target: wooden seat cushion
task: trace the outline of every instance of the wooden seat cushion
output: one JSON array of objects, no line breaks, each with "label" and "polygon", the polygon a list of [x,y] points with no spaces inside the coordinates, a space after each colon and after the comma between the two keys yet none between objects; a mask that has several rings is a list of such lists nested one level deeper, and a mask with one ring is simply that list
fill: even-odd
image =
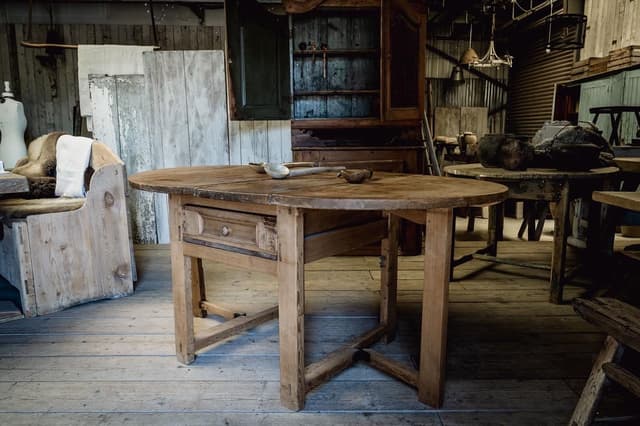
[{"label": "wooden seat cushion", "polygon": [[625,303],[616,299],[608,298],[596,298],[592,300],[578,298],[573,301],[574,309],[585,319],[598,327],[621,343],[632,348],[636,351],[640,352],[640,309]]},{"label": "wooden seat cushion", "polygon": [[0,200],[0,218],[11,219],[24,218],[30,215],[52,213],[76,210],[84,205],[86,199],[82,198],[53,198],[27,199],[17,198],[13,199]]}]

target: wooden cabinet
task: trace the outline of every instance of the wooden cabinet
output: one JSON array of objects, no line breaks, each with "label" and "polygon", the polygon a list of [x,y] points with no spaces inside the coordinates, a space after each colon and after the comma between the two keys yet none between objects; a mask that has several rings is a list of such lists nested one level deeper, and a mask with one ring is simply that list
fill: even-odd
[{"label": "wooden cabinet", "polygon": [[[291,141],[294,161],[312,160],[348,164],[365,161],[372,169],[383,170],[390,168],[409,173],[424,173],[424,146],[420,136],[420,125],[424,107],[424,89],[426,26],[426,2],[415,0],[329,0],[310,2],[284,1],[284,8],[269,3],[260,4],[252,0],[227,0],[228,55],[232,91],[236,104],[232,111],[234,119],[273,119],[267,112],[285,112],[277,106],[284,96],[284,83],[274,76],[287,76],[290,95]],[[280,36],[284,10],[299,12],[288,15],[289,42],[286,61],[282,56],[281,42],[265,42],[263,28],[272,28]],[[406,254],[420,252],[421,236],[415,228],[405,227],[403,249]],[[260,109],[260,102],[274,104],[276,109]],[[258,46],[249,46],[252,41]]]}]

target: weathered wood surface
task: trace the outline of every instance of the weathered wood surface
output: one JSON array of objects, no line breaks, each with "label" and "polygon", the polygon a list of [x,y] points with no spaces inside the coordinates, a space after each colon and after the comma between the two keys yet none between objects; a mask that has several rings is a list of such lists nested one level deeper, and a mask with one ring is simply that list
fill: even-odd
[{"label": "weathered wood surface", "polygon": [[85,199],[81,198],[61,198],[37,199],[9,198],[11,199],[0,200],[0,217],[9,218],[24,218],[30,215],[72,211],[81,208],[85,203]]},{"label": "weathered wood surface", "polygon": [[640,192],[628,192],[606,191],[593,191],[593,200],[617,207],[634,211],[640,211]]},{"label": "weathered wood surface", "polygon": [[485,167],[478,163],[468,164],[449,166],[445,167],[444,171],[450,176],[471,177],[481,179],[497,180],[501,181],[550,180],[559,181],[567,179],[575,180],[590,179],[600,179],[604,177],[612,177],[619,171],[617,167],[606,167],[594,169],[587,171],[563,171],[552,169],[529,168],[523,171],[511,170],[507,170],[500,168],[493,168]]},{"label": "weathered wood surface", "polygon": [[[307,411],[292,414],[279,405],[278,323],[270,322],[206,350],[188,367],[179,366],[174,356],[169,257],[167,246],[150,245],[136,248],[140,278],[135,295],[126,298],[82,305],[48,316],[0,324],[0,385],[4,391],[0,407],[0,423],[21,425],[150,423],[157,424],[212,424],[212,418],[234,424],[294,425],[301,424],[411,425],[510,424],[517,425],[566,424],[604,336],[572,311],[571,306],[548,304],[545,277],[533,272],[525,277],[512,275],[517,268],[501,265],[450,285],[447,375],[444,409],[434,410],[417,402],[414,390],[366,366],[357,364],[307,396]],[[306,352],[310,362],[336,349],[377,322],[378,261],[376,257],[329,258],[307,265],[306,307]],[[407,353],[417,353],[418,318],[423,257],[399,258],[399,331],[394,343],[377,345],[374,349],[399,362],[408,362]],[[266,306],[265,297],[275,298],[277,286],[273,277],[241,271],[204,261],[208,294],[223,305],[234,306],[241,302],[254,311]],[[504,254],[528,260],[550,260],[550,242],[504,242]],[[625,410],[607,403],[610,393],[606,393],[600,415],[638,414],[635,401],[626,399]],[[470,250],[481,246],[476,242],[460,242],[457,250]],[[581,286],[567,285],[567,293],[574,296],[585,291]],[[247,282],[258,287],[252,296],[243,292]],[[217,323],[214,319],[196,320],[204,327]],[[351,281],[352,272],[361,278]]]},{"label": "weathered wood surface", "polygon": [[0,173],[0,195],[11,194],[26,192],[29,190],[27,179],[26,177],[18,175],[11,173]]},{"label": "weathered wood surface", "polygon": [[[93,129],[93,137],[102,141],[117,155],[123,160],[128,174],[153,168],[151,143],[146,125],[140,125],[148,120],[149,101],[145,96],[145,84],[143,75],[92,77],[88,80],[91,98]],[[137,243],[153,243],[157,242],[153,195],[130,190],[127,194],[127,207],[131,222],[132,238]]]},{"label": "weathered wood surface", "polygon": [[267,175],[259,174],[246,165],[225,167],[200,167],[168,169],[144,172],[129,177],[129,181],[133,187],[144,190],[227,200],[318,209],[353,210],[381,210],[426,209],[444,207],[452,208],[495,203],[505,199],[507,189],[503,185],[479,181],[460,181],[456,179],[432,176],[399,174],[379,172],[368,182],[357,185],[347,184],[330,172],[281,180],[272,179]]},{"label": "weathered wood surface", "polygon": [[609,298],[598,298],[591,300],[583,299],[579,298],[574,301],[574,309],[585,319],[595,325],[601,330],[614,338],[621,343],[640,353],[640,309],[615,299]]},{"label": "weathered wood surface", "polygon": [[[35,40],[46,40],[49,25],[35,23],[31,26],[25,24],[0,24],[0,72],[4,80],[12,80],[12,87],[18,90],[19,97],[29,108],[25,109],[29,126],[26,139],[31,140],[54,129],[71,133],[81,130],[78,122],[74,130],[74,108],[79,99],[78,88],[77,51],[73,49],[64,49],[62,54],[51,56],[52,66],[38,58],[42,53],[42,49],[30,49],[20,46],[20,42],[28,39]],[[59,24],[58,29],[68,43],[94,44],[154,45],[152,25],[73,24]],[[195,50],[224,49],[224,26],[188,25],[157,25],[158,43],[164,50],[185,49]]]},{"label": "weathered wood surface", "polygon": [[616,164],[623,172],[630,173],[640,173],[640,157],[616,157],[614,160]]}]

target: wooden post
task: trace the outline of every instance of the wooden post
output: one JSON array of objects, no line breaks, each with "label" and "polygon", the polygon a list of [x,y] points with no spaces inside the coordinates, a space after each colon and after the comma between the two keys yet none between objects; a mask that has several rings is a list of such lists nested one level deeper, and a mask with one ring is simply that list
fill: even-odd
[{"label": "wooden post", "polygon": [[577,403],[569,423],[570,426],[583,426],[591,424],[597,407],[597,404],[602,394],[603,387],[606,377],[602,367],[605,364],[614,360],[621,349],[620,345],[612,336],[607,336],[605,340],[602,348],[595,361],[590,374],[584,387],[578,403]]},{"label": "wooden post", "polygon": [[400,223],[398,216],[388,213],[387,239],[382,240],[381,249],[382,262],[381,269],[380,311],[380,324],[386,326],[385,343],[389,343],[394,340],[396,331],[397,315],[397,296],[398,248],[398,238]]},{"label": "wooden post", "polygon": [[422,305],[422,320],[420,352],[420,363],[418,387],[418,396],[419,400],[433,407],[441,407],[443,398],[446,361],[447,325],[448,313],[448,291],[450,268],[453,209],[430,209],[426,214],[425,248],[424,263],[424,285]]},{"label": "wooden post", "polygon": [[280,391],[281,403],[286,407],[296,411],[303,408],[305,397],[304,331],[304,221],[303,212],[298,208],[278,207],[277,212],[278,247],[279,317],[280,361]]},{"label": "wooden post", "polygon": [[182,244],[182,201],[179,195],[169,194],[169,207],[172,277],[172,286],[174,310],[176,354],[179,362],[190,365],[195,359],[195,343],[193,313],[192,276],[192,258],[184,255]]},{"label": "wooden post", "polygon": [[565,181],[560,192],[560,198],[557,203],[554,219],[554,232],[551,273],[550,282],[550,303],[559,304],[562,302],[564,279],[564,274],[566,259],[566,252],[569,223],[569,211],[570,193],[569,182]]}]

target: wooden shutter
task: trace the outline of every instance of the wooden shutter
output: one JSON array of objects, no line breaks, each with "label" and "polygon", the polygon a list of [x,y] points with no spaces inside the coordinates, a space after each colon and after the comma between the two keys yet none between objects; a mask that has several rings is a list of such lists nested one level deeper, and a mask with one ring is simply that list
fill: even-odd
[{"label": "wooden shutter", "polygon": [[270,120],[290,118],[289,48],[288,47],[288,18],[284,15],[274,15],[254,0],[230,0],[225,2],[227,31],[227,53],[229,74],[230,111],[233,120]]}]

